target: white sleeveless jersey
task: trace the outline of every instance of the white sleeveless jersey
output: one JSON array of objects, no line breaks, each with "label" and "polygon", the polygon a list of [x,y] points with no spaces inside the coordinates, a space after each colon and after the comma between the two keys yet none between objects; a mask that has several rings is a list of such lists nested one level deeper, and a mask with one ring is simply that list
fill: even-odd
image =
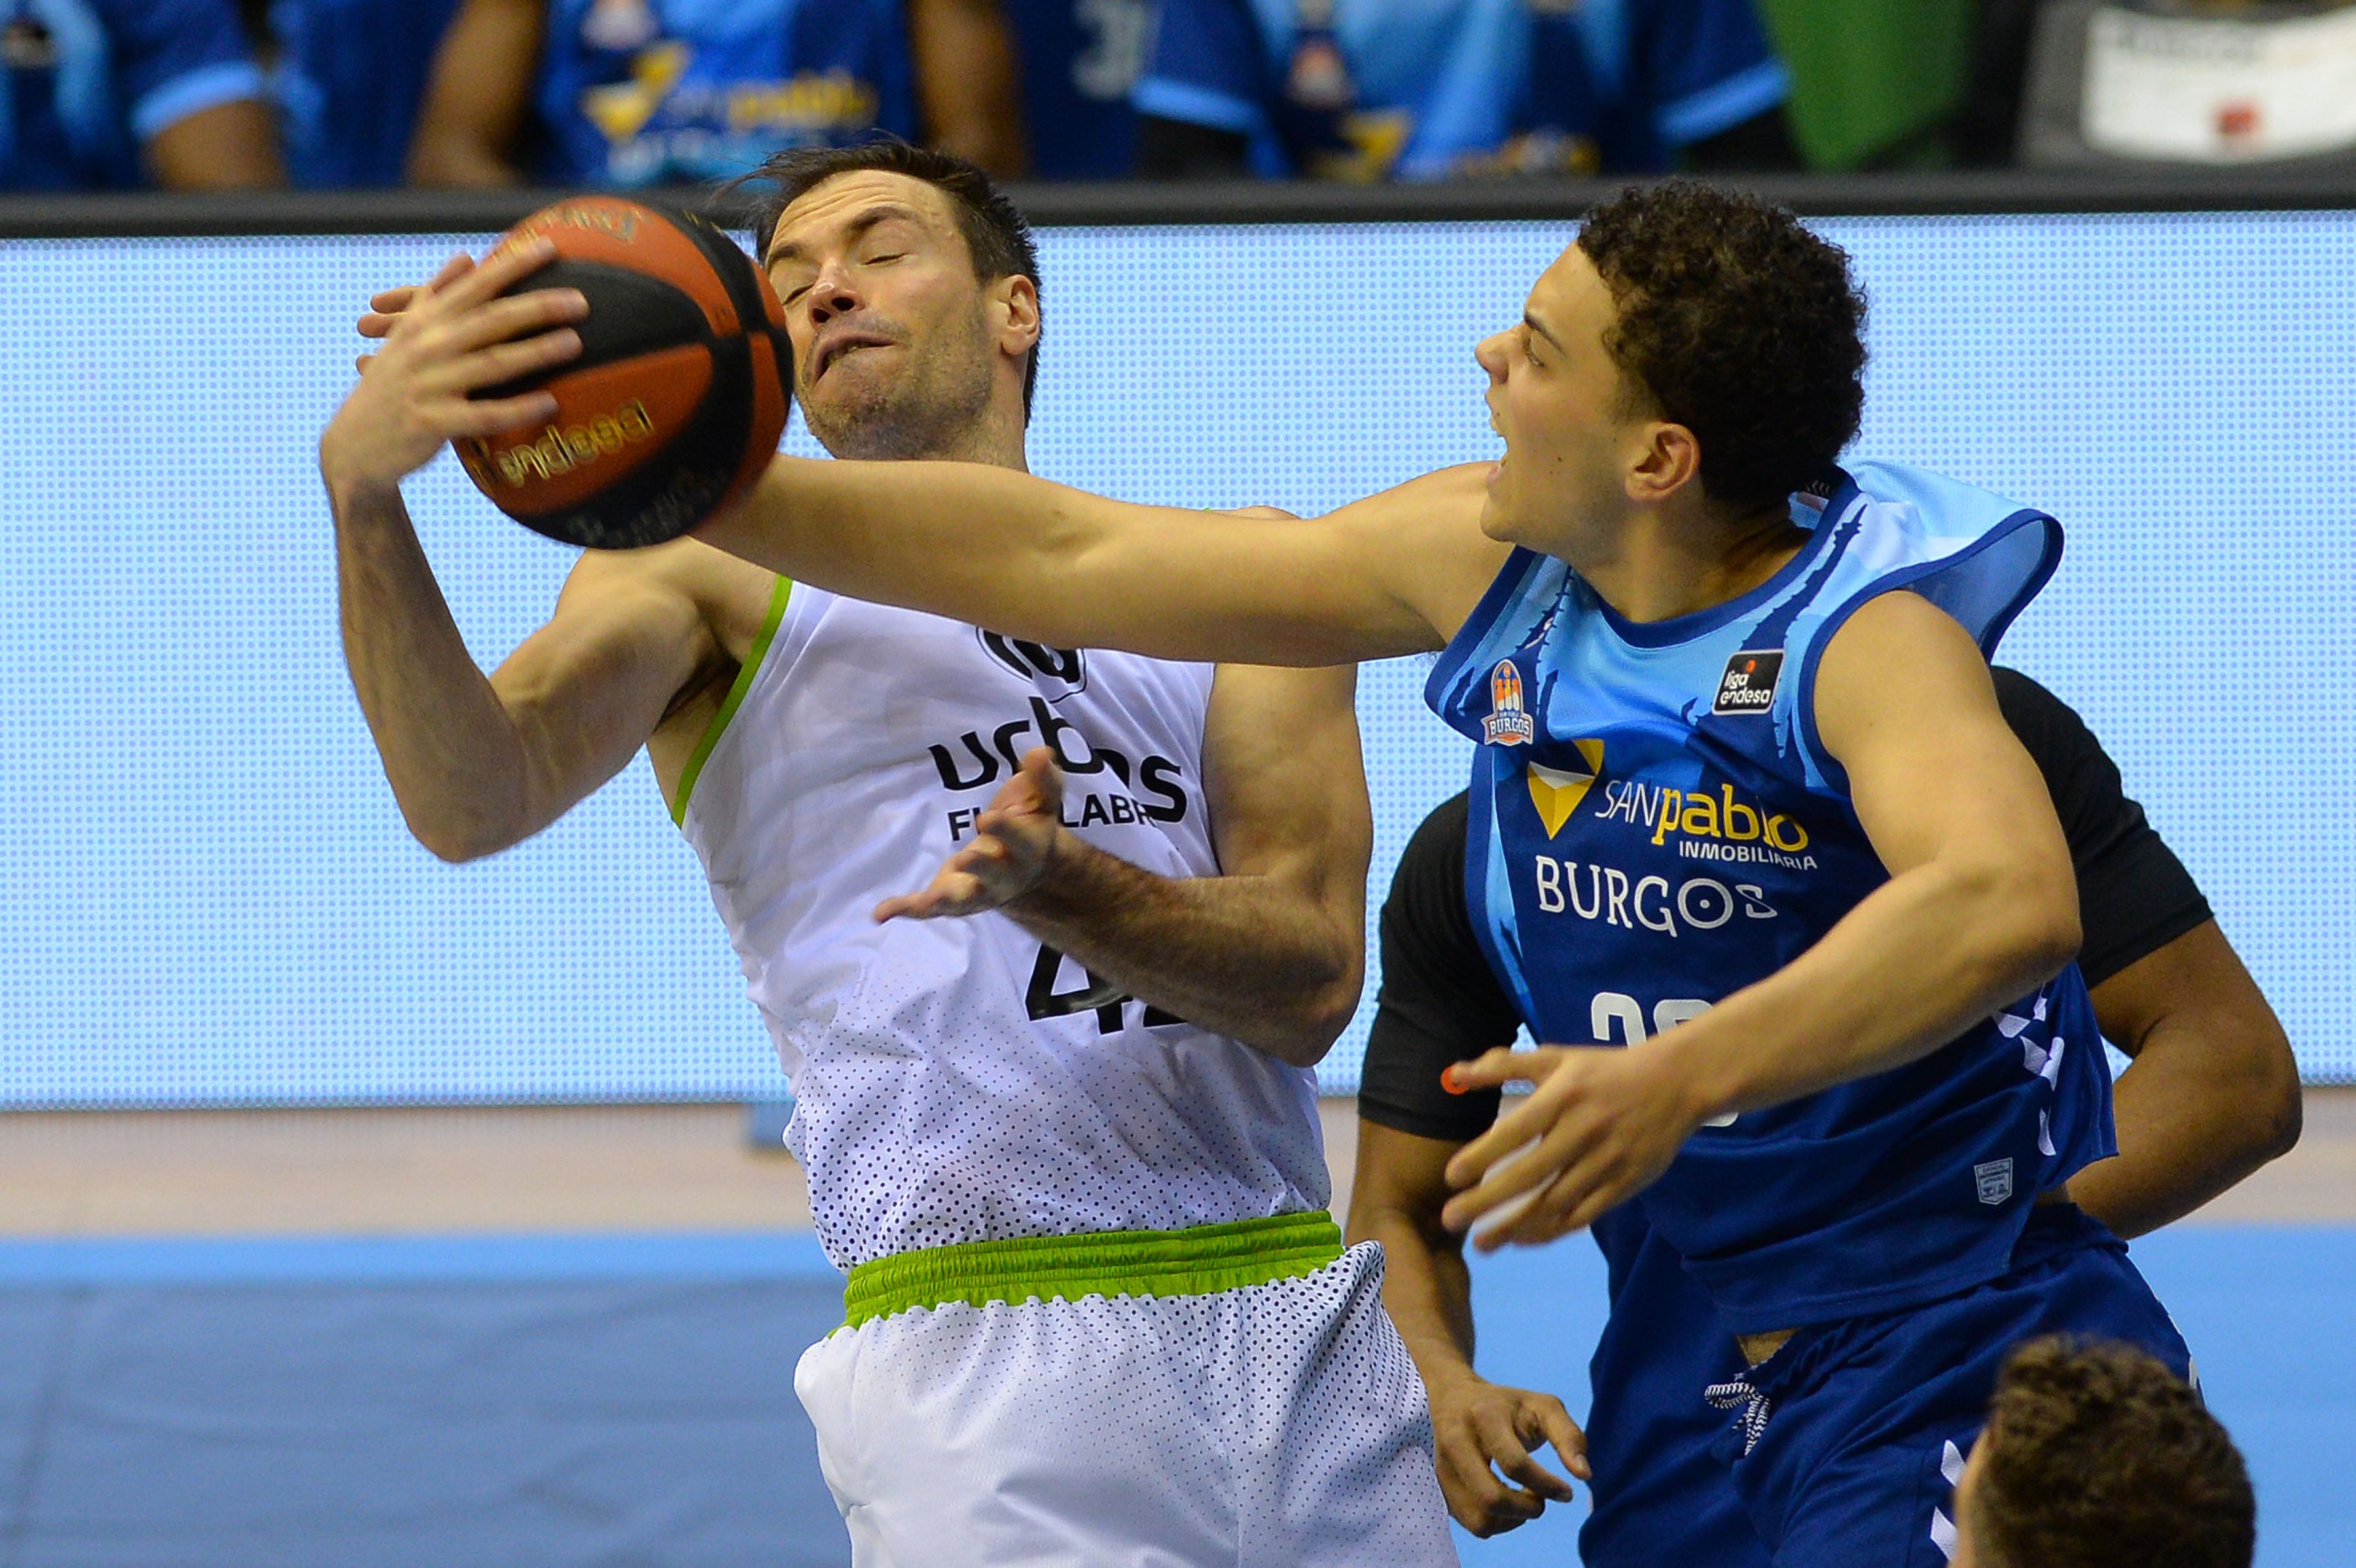
[{"label": "white sleeveless jersey", "polygon": [[819,1239],[838,1267],[920,1248],[1011,1237],[1189,1227],[1323,1208],[1329,1198],[1311,1073],[1125,999],[1001,915],[876,925],[870,913],[880,898],[925,886],[1028,748],[1052,744],[1066,776],[1064,820],[1089,843],[1159,875],[1215,875],[1200,758],[1212,668],[1017,642],[946,619],[781,584],[766,643],[750,655],[706,750],[686,777],[682,829],[705,865],[715,901],[797,1095],[787,1142],[808,1170]]}]

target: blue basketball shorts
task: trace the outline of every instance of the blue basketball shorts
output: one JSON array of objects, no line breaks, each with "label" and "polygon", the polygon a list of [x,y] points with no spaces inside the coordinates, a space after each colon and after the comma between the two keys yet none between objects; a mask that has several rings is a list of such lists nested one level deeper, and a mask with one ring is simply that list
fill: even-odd
[{"label": "blue basketball shorts", "polygon": [[1613,1316],[1594,1362],[1595,1402],[1589,1427],[1596,1509],[1580,1538],[1588,1568],[1672,1563],[1721,1568],[1944,1568],[1953,1546],[1951,1488],[1980,1425],[2003,1358],[2022,1340],[2055,1332],[2127,1342],[2190,1377],[2190,1352],[2117,1238],[2072,1205],[2034,1210],[2006,1276],[1925,1305],[1803,1329],[1764,1363],[1746,1369],[1702,1293],[1655,1236],[1599,1235],[1613,1262]]}]

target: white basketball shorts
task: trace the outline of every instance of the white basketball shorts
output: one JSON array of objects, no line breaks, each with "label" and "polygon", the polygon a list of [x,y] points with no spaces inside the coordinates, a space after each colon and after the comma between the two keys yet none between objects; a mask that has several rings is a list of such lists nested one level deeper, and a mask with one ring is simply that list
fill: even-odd
[{"label": "white basketball shorts", "polygon": [[1424,1387],[1380,1302],[1381,1251],[1370,1243],[1342,1251],[1331,1217],[1317,1213],[1166,1232],[1130,1232],[980,1243],[898,1255],[852,1272],[849,1323],[802,1356],[796,1387],[817,1429],[821,1466],[849,1528],[855,1568],[955,1568],[1020,1564],[1136,1568],[1305,1568],[1309,1565],[1448,1565],[1457,1561],[1434,1469]]}]

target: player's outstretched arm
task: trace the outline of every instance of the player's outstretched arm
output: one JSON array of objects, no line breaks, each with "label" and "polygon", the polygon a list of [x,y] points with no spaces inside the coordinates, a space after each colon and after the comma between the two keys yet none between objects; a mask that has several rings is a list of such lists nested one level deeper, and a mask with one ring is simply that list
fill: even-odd
[{"label": "player's outstretched arm", "polygon": [[1480,532],[1483,466],[1433,473],[1317,519],[1273,519],[1123,504],[997,467],[929,462],[827,462],[779,457],[745,503],[697,531],[704,542],[793,578],[849,596],[929,611],[1055,646],[1118,648],[1160,658],[1317,667],[1440,648],[1470,614],[1508,553]]},{"label": "player's outstretched arm", "polygon": [[1120,991],[1204,1028],[1238,1038],[1295,1066],[1315,1066],[1354,1013],[1363,981],[1365,886],[1372,833],[1354,708],[1355,666],[1307,671],[1223,665],[1215,677],[1205,729],[1204,794],[1223,875],[1185,879],[1157,875],[1098,848],[1064,825],[1063,784],[1046,747],[1035,748],[980,816],[974,841],[948,859],[928,889],[879,905],[877,918],[959,916],[995,908]]},{"label": "player's outstretched arm", "polygon": [[1462,1238],[1440,1224],[1440,1209],[1452,1192],[1443,1173],[1462,1143],[1395,1130],[1361,1116],[1348,1229],[1350,1240],[1379,1240],[1385,1255],[1384,1303],[1425,1384],[1433,1420],[1437,1472],[1451,1515],[1471,1533],[1485,1539],[1538,1518],[1548,1501],[1569,1502],[1573,1487],[1536,1456],[1549,1443],[1572,1476],[1588,1477],[1584,1434],[1556,1395],[1491,1383],[1476,1373],[1470,1274],[1462,1253]]},{"label": "player's outstretched arm", "polygon": [[[493,853],[536,832],[626,763],[713,650],[697,603],[646,559],[585,558],[568,584],[553,617],[490,677],[481,672],[463,641],[405,510],[398,484],[452,438],[516,427],[553,412],[546,394],[477,403],[468,392],[571,357],[578,338],[563,323],[579,316],[580,295],[562,290],[496,297],[548,258],[532,249],[477,266],[460,257],[421,290],[406,291],[398,320],[376,324],[386,343],[323,435],[319,456],[336,521],[341,633],[354,686],[403,816],[421,843],[444,859],[465,860]],[[673,551],[719,559],[688,542]]]},{"label": "player's outstretched arm", "polygon": [[[1638,1051],[1550,1047],[1533,1061],[1496,1051],[1456,1073],[1462,1086],[1538,1079],[1531,1097],[1455,1158],[1450,1176],[1465,1187],[1447,1208],[1448,1223],[1461,1228],[1507,1199],[1540,1188],[1526,1210],[1475,1237],[1479,1246],[1545,1241],[1584,1224],[1655,1179],[1703,1120],[1775,1104],[1919,1058],[2061,971],[2080,944],[2076,890],[2066,844],[2043,780],[2000,714],[1981,652],[1956,623],[1921,597],[1901,591],[1869,602],[1832,639],[1820,662],[1815,701],[1818,734],[1848,775],[1856,814],[1891,876],[1799,959]],[[1533,1154],[1493,1173],[1493,1163],[1536,1137]]]}]

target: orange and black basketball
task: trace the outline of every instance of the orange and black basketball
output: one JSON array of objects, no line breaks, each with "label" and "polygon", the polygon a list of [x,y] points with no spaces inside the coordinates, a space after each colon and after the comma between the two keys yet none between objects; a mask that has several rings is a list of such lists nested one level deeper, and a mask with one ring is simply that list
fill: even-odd
[{"label": "orange and black basketball", "polygon": [[700,218],[613,198],[589,196],[546,207],[507,232],[501,245],[545,236],[558,247],[556,258],[508,292],[574,287],[588,300],[581,356],[552,371],[478,392],[485,399],[544,389],[558,398],[558,414],[543,426],[458,442],[459,456],[474,482],[507,514],[548,537],[593,549],[631,549],[679,537],[747,489],[773,457],[786,424],[792,360],[781,306],[760,269],[726,233]]}]

